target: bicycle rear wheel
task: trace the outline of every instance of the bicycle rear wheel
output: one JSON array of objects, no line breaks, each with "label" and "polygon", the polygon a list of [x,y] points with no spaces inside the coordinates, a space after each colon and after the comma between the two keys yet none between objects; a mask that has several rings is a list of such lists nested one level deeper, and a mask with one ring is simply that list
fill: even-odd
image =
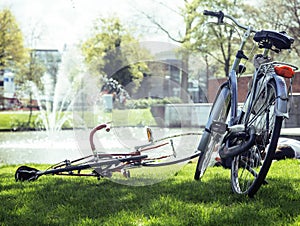
[{"label": "bicycle rear wheel", "polygon": [[[254,126],[256,133],[256,138],[253,146],[247,151],[239,155],[234,157],[231,170],[231,184],[234,192],[240,194],[248,194],[251,198],[258,191],[262,184],[266,184],[265,179],[271,165],[273,159],[281,129],[283,118],[282,116],[277,116],[275,110],[278,99],[276,86],[274,81],[270,80],[265,87],[261,87],[261,90],[257,90],[258,95],[256,97],[253,102],[251,113],[247,126]],[[241,122],[245,124],[245,115]]]},{"label": "bicycle rear wheel", "polygon": [[213,122],[221,123],[225,123],[230,109],[230,91],[228,87],[228,84],[224,84],[221,88],[215,100],[210,113],[209,119],[204,132],[201,138],[198,148],[200,152],[195,172],[194,177],[195,180],[199,180],[204,174],[211,161],[212,156],[214,152],[217,153],[219,146],[223,139],[222,139],[225,132],[221,133],[215,132],[211,130],[211,126]]}]

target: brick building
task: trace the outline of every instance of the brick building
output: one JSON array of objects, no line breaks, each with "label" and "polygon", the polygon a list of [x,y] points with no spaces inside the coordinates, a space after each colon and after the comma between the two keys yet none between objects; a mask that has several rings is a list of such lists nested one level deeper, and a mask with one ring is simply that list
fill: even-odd
[{"label": "brick building", "polygon": [[[285,120],[284,123],[284,127],[288,128],[296,127],[300,127],[300,72],[297,72],[294,78],[293,85],[293,102],[291,102],[291,108],[289,114],[289,120]],[[208,102],[213,102],[216,95],[218,91],[218,87],[227,80],[225,79],[227,78],[222,78],[218,79],[210,79],[208,82],[208,92],[207,99],[208,97]],[[248,84],[252,76],[243,76],[239,78],[238,83],[238,90],[239,94],[238,98],[238,102],[244,102],[245,99],[248,91]],[[289,86],[289,80],[286,80],[287,85]]]},{"label": "brick building", "polygon": [[[227,78],[222,78],[214,79],[216,78],[212,79],[209,79],[208,84],[208,94],[207,96],[208,102],[213,102],[219,87],[219,86],[227,80]],[[245,99],[248,91],[248,84],[252,76],[241,76],[238,80],[238,91],[239,93],[238,102],[244,102]],[[294,79],[293,84],[293,92],[295,95],[300,93],[300,72],[297,72]],[[289,80],[286,80],[287,85],[289,84]]]}]

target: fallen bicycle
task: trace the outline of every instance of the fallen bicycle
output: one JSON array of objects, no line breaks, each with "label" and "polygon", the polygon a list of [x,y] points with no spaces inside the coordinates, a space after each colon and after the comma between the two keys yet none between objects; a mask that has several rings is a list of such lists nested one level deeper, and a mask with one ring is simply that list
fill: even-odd
[{"label": "fallen bicycle", "polygon": [[[40,170],[27,166],[21,166],[16,170],[15,177],[16,181],[36,181],[40,176],[45,175],[74,176],[92,176],[99,179],[103,177],[112,177],[113,173],[121,173],[126,178],[130,178],[130,169],[133,169],[143,167],[158,167],[176,164],[188,161],[199,156],[199,151],[197,151],[190,156],[181,158],[177,158],[177,154],[173,142],[174,139],[179,137],[195,135],[198,136],[202,134],[198,133],[185,133],[169,136],[156,140],[153,139],[151,128],[147,128],[148,143],[147,144],[135,147],[133,151],[128,153],[106,153],[97,151],[94,142],[94,135],[97,131],[105,129],[107,133],[111,130],[109,122],[108,124],[100,124],[91,130],[89,140],[91,149],[93,154],[74,160],[65,160],[52,166],[45,170]],[[168,147],[171,153],[161,155],[154,157],[149,157],[148,154],[144,154],[163,147]],[[166,160],[168,161],[161,161]]]}]

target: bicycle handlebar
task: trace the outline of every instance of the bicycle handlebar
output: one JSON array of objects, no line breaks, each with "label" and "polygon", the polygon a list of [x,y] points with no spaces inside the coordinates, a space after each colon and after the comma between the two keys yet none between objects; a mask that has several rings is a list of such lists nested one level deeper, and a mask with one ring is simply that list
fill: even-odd
[{"label": "bicycle handlebar", "polygon": [[219,18],[218,19],[218,24],[222,24],[224,19],[224,17],[229,19],[235,23],[238,27],[244,29],[244,30],[248,30],[250,28],[250,32],[256,33],[257,31],[253,29],[240,23],[233,17],[229,15],[224,14],[222,11],[216,12],[212,11],[204,10],[203,15],[207,16],[211,16]]},{"label": "bicycle handlebar", "polygon": [[223,12],[222,11],[216,12],[205,10],[204,9],[203,15],[217,17],[218,19],[218,23],[223,23],[224,16],[225,16]]},{"label": "bicycle handlebar", "polygon": [[96,150],[94,142],[94,135],[97,131],[102,129],[105,128],[106,128],[106,132],[109,132],[110,131],[110,127],[109,123],[105,124],[101,124],[93,128],[90,133],[89,140],[92,151],[95,151]]}]

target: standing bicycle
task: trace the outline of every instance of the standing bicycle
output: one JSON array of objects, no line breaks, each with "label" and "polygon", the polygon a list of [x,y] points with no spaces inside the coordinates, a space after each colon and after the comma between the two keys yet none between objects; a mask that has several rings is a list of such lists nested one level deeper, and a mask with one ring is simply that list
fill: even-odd
[{"label": "standing bicycle", "polygon": [[[204,15],[218,17],[218,24],[224,24],[225,20],[233,21],[233,25],[245,31],[226,82],[220,86],[219,90],[212,107],[208,121],[198,147],[200,152],[194,178],[198,180],[203,176],[210,162],[213,152],[219,153],[225,167],[231,168],[231,184],[234,192],[240,194],[246,194],[251,197],[257,192],[261,185],[267,183],[265,179],[272,162],[276,148],[283,120],[288,117],[288,101],[289,89],[286,84],[285,79],[293,79],[297,67],[287,63],[270,61],[269,52],[274,51],[278,53],[282,50],[287,49],[289,50],[294,40],[285,33],[265,30],[257,31],[250,26],[246,26],[239,23],[236,19],[229,15],[225,15],[222,11],[218,12],[204,11]],[[252,83],[249,89],[246,100],[241,110],[238,112],[238,101],[237,79],[238,75],[242,73],[243,68],[240,64],[242,59],[249,59],[244,53],[244,48],[252,33],[253,35],[253,40],[258,43],[259,48],[263,49],[263,53],[255,57],[255,63],[256,68],[252,78]]]}]

